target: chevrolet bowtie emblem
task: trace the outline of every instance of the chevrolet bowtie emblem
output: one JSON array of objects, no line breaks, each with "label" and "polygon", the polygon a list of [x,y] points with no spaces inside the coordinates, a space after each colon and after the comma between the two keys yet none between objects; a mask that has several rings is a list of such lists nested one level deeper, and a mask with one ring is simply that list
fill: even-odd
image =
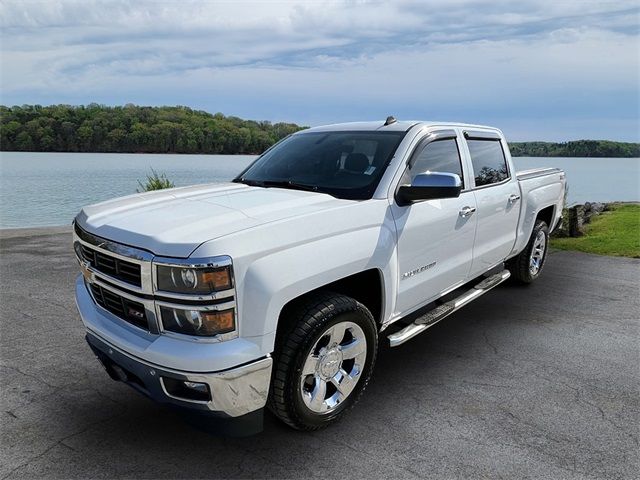
[{"label": "chevrolet bowtie emblem", "polygon": [[92,282],[94,278],[93,274],[89,268],[90,267],[90,263],[85,261],[81,261],[80,263],[80,267],[82,274],[84,277],[88,282]]}]

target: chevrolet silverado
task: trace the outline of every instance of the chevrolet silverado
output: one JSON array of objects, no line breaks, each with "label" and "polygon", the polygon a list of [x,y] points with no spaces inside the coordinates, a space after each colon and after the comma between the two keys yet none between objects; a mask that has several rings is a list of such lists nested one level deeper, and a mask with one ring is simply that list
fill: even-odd
[{"label": "chevrolet silverado", "polygon": [[356,403],[370,379],[379,345],[385,339],[392,348],[402,344],[508,279],[530,284],[540,276],[546,260],[549,235],[561,219],[565,185],[565,173],[553,168],[516,172],[503,134],[496,128],[455,123],[398,121],[390,116],[386,121],[341,124],[312,128],[291,135],[266,151],[230,183],[191,186],[137,194],[85,207],[74,220],[74,249],[82,271],[76,282],[76,303],[86,330],[86,340],[110,376],[159,402],[175,407],[198,425],[213,419],[222,431],[259,432],[265,406],[292,428],[307,430],[320,429],[339,419]]}]

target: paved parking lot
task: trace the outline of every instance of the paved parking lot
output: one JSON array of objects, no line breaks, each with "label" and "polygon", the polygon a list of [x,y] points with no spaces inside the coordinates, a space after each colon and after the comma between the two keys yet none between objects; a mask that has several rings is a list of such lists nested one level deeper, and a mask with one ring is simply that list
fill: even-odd
[{"label": "paved parking lot", "polygon": [[382,350],[371,384],[358,406],[339,425],[313,434],[291,431],[268,414],[264,433],[244,439],[221,439],[195,431],[172,414],[107,376],[87,348],[73,299],[73,282],[77,269],[72,259],[69,232],[1,232],[0,347],[1,393],[0,478],[292,478],[309,477],[336,478],[457,478],[639,478],[640,352],[640,261],[561,252],[551,254],[543,277],[532,287],[502,286],[400,348]]}]

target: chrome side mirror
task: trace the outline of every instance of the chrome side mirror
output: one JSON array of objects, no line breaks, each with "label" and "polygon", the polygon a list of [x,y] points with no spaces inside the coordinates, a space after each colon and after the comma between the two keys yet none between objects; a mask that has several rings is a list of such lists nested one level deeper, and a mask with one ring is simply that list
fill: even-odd
[{"label": "chrome side mirror", "polygon": [[459,196],[462,189],[462,182],[458,174],[439,172],[427,172],[425,173],[416,175],[410,185],[401,185],[398,190],[397,197],[398,204],[402,206],[411,204],[419,201],[432,199],[455,198]]}]

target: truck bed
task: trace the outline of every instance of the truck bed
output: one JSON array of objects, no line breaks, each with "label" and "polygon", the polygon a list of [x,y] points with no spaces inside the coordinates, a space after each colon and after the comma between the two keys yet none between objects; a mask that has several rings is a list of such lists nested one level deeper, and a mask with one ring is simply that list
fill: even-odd
[{"label": "truck bed", "polygon": [[515,172],[520,187],[521,195],[520,216],[518,227],[517,239],[511,255],[517,254],[526,246],[541,205],[547,205],[554,204],[554,210],[549,227],[550,231],[557,226],[562,214],[563,209],[566,183],[564,171],[558,168],[538,168]]}]

